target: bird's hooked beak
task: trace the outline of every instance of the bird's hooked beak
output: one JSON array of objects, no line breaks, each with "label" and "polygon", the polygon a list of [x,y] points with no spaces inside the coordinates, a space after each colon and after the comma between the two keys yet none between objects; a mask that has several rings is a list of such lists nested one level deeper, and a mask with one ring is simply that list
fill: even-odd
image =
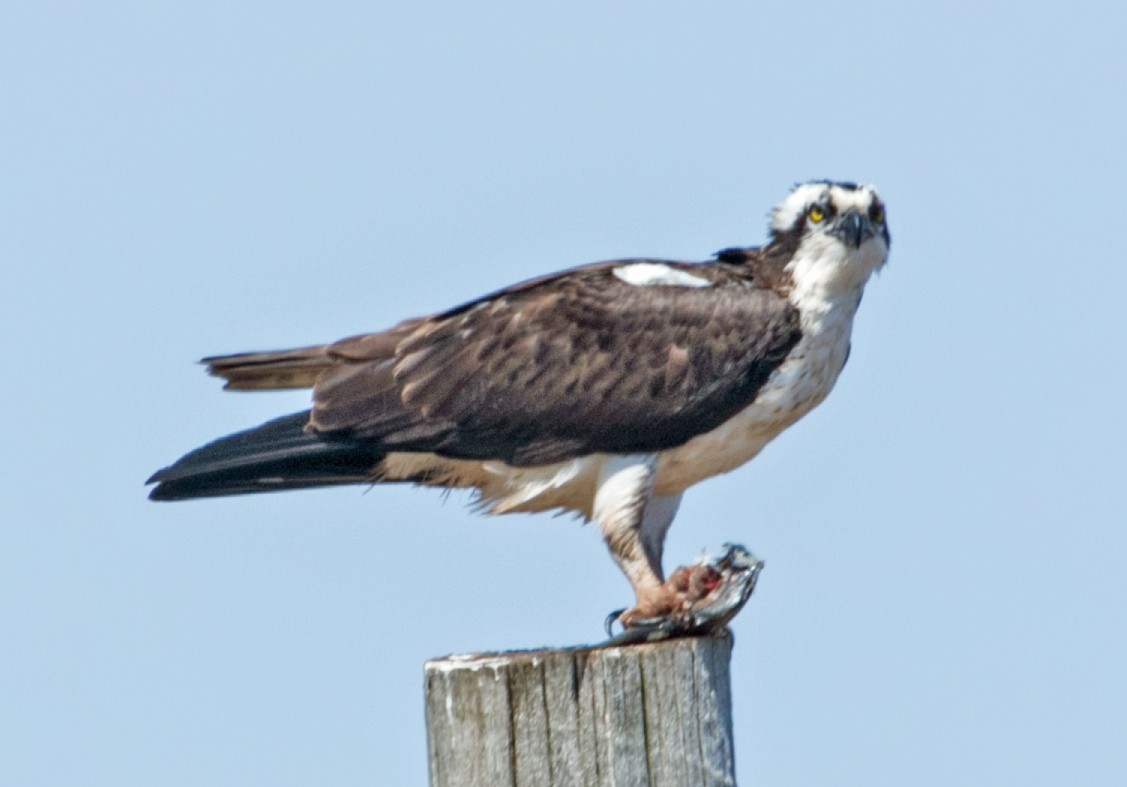
[{"label": "bird's hooked beak", "polygon": [[853,209],[849,209],[839,214],[829,232],[849,247],[856,249],[866,240],[875,236],[876,232],[869,217]]}]

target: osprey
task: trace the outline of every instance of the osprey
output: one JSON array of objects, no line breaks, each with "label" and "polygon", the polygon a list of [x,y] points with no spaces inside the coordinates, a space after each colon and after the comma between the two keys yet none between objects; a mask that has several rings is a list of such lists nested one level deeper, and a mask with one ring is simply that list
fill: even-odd
[{"label": "osprey", "polygon": [[208,370],[235,390],[312,389],[312,408],[209,443],[150,477],[152,500],[174,500],[336,485],[396,482],[472,490],[482,509],[493,514],[564,509],[597,523],[615,561],[632,584],[636,605],[617,617],[625,628],[676,618],[700,599],[687,589],[684,575],[663,575],[663,541],[685,490],[701,480],[739,467],[827,396],[848,358],[852,324],[867,280],[886,263],[890,241],[884,205],[872,186],[818,180],[798,185],[772,212],[769,243],[759,248],[727,248],[703,264],[632,258],[589,265],[522,282],[447,311],[323,346],[205,358]]}]

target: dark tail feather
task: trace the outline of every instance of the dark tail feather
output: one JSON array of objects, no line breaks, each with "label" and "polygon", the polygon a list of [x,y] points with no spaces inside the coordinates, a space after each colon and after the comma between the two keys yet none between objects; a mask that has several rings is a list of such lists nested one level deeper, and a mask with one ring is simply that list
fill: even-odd
[{"label": "dark tail feather", "polygon": [[258,427],[221,438],[189,453],[170,466],[155,473],[146,483],[156,483],[150,494],[151,500],[175,500],[277,491],[329,485],[369,483],[375,481],[375,469],[384,455],[345,439],[307,433],[303,429],[308,422],[309,412],[302,412],[272,420]]}]

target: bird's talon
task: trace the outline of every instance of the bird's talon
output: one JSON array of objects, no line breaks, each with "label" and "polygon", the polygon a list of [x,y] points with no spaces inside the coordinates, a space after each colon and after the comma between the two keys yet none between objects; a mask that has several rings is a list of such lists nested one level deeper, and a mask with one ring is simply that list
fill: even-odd
[{"label": "bird's talon", "polygon": [[[609,639],[616,636],[613,630],[614,624],[617,622],[621,623],[620,618],[627,610],[623,607],[608,614],[604,622],[604,629]],[[625,626],[623,623],[623,627],[625,631]]]},{"label": "bird's talon", "polygon": [[[728,544],[722,555],[715,559],[676,569],[658,591],[653,591],[633,609],[615,611],[606,618],[605,626],[610,644],[618,645],[712,632],[722,629],[740,611],[751,595],[763,564],[741,546]],[[622,632],[616,636],[613,632],[614,622],[622,626]]]}]

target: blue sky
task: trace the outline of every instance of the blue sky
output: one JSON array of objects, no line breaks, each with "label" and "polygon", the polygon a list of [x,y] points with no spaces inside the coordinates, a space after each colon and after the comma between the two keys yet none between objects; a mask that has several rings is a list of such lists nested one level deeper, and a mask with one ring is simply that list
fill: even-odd
[{"label": "blue sky", "polygon": [[721,247],[763,242],[768,209],[798,180],[827,177],[877,183],[888,203],[892,262],[866,292],[849,365],[828,401],[746,467],[689,491],[666,548],[672,563],[735,539],[767,561],[752,604],[736,621],[733,672],[738,777],[756,785],[1122,784],[1127,777],[1127,599],[1124,482],[1127,260],[1123,249],[1127,69],[1121,4],[916,3],[663,3],[318,3],[7,3],[0,12],[0,326],[5,342],[0,553],[0,783],[28,785],[425,784],[422,661],[447,653],[595,641],[605,612],[630,600],[594,529],[553,517],[477,518],[459,497],[406,488],[346,489],[159,506],[144,499],[148,473],[208,439],[305,406],[304,393],[227,395],[192,362],[202,355],[323,342],[451,305],[518,279],[593,260],[639,255],[701,260]]}]

